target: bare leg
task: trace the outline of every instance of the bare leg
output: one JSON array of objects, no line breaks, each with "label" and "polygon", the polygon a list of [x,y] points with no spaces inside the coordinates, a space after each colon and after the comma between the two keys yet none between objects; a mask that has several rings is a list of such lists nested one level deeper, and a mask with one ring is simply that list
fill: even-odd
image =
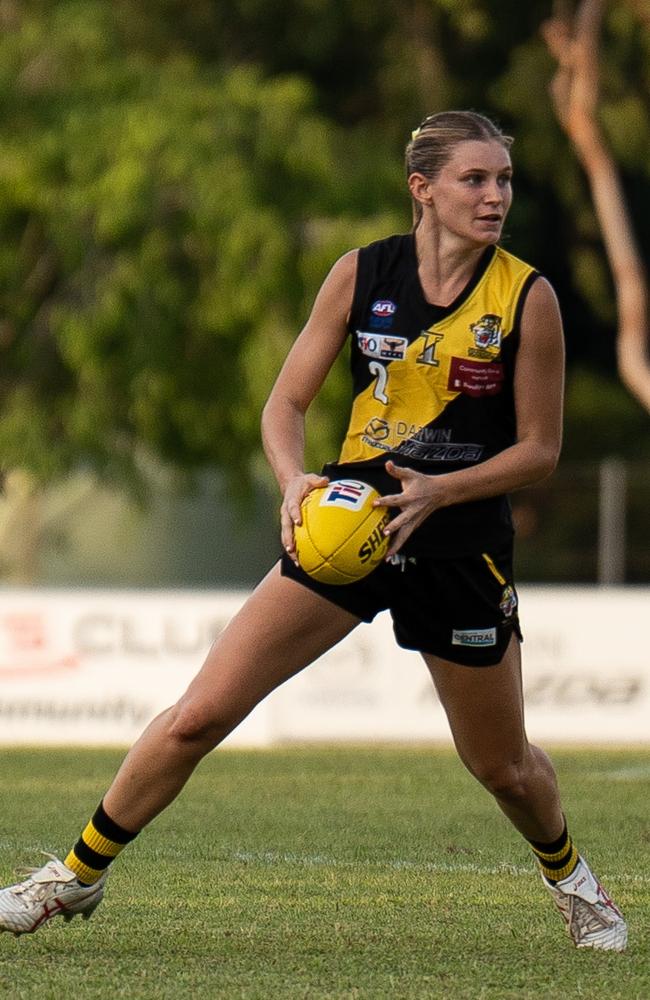
[{"label": "bare leg", "polygon": [[520,644],[514,635],[502,660],[498,666],[482,668],[465,667],[428,655],[424,657],[449,720],[456,747],[462,760],[468,769],[494,796],[501,809],[521,834],[527,839],[550,843],[562,834],[564,821],[555,774],[550,760],[542,750],[528,742],[525,732],[521,674]]},{"label": "bare leg", "polygon": [[358,619],[295,582],[281,576],[277,565],[262,582],[213,645],[202,668],[178,703],[154,719],[130,751],[104,799],[104,805],[109,816],[127,830],[137,832],[159,813],[176,797],[203,756],[223,740],[266,695],[338,642],[358,624]]}]

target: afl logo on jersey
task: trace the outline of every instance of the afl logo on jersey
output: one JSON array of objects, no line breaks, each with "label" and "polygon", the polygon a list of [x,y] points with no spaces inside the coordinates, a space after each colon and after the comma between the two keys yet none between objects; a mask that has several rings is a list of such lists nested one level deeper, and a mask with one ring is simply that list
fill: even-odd
[{"label": "afl logo on jersey", "polygon": [[396,304],[389,300],[378,300],[373,303],[371,309],[372,313],[376,316],[384,318],[389,317],[394,315],[397,309]]}]

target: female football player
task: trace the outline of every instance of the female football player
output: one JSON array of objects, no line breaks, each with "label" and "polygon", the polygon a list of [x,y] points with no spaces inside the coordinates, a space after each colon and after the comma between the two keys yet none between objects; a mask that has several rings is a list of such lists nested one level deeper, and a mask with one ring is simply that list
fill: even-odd
[{"label": "female football player", "polygon": [[[623,950],[627,934],[623,918],[576,849],[567,830],[553,768],[545,752],[528,742],[524,728],[517,598],[512,572],[513,531],[507,494],[545,478],[554,470],[560,449],[563,376],[563,339],[558,305],[551,286],[536,270],[498,246],[512,200],[510,141],[490,120],[471,112],[445,112],[425,118],[406,147],[406,171],[414,215],[413,230],[349,252],[334,264],[269,396],[261,421],[264,447],[282,493],[281,534],[284,554],[213,645],[203,666],[179,702],[156,718],[138,740],[64,863],[55,858],[24,881],[0,891],[0,927],[18,933],[31,932],[56,914],[89,916],[102,898],[108,866],[125,845],[175,798],[197,765],[266,695],[381,610],[390,609],[397,643],[421,653],[443,704],[460,758],[532,848],[545,884],[579,947]],[[293,536],[307,492],[344,476],[376,486],[390,511],[388,559],[363,580],[344,586],[318,584],[299,567]],[[350,342],[354,402],[339,460],[319,474],[303,469],[304,416],[341,349]]]}]

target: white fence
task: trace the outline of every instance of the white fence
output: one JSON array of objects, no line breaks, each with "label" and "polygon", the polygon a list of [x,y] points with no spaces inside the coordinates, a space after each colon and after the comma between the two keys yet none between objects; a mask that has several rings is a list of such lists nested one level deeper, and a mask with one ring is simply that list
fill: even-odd
[{"label": "white fence", "polygon": [[[220,592],[64,591],[3,591],[0,607],[0,744],[130,744],[152,717],[175,700],[197,670],[212,641],[247,596],[242,593]],[[650,588],[523,587],[519,588],[524,636],[524,667],[529,735],[542,741],[592,743],[639,743],[650,740],[650,656],[648,650]],[[341,644],[263,702],[227,741],[231,746],[266,746],[289,741],[418,741],[450,739],[446,720],[420,657],[395,646],[389,616],[381,615],[372,626],[362,625]]]}]

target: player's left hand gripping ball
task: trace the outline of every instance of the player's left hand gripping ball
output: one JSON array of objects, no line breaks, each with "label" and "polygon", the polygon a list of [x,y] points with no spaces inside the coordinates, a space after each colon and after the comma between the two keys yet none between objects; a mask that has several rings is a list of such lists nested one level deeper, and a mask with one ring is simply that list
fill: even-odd
[{"label": "player's left hand gripping ball", "polygon": [[379,497],[377,491],[364,482],[346,479],[331,482],[326,487],[310,491],[301,505],[302,524],[295,527],[296,550],[299,564],[306,573],[320,582],[330,584],[348,584],[367,576],[385,558],[390,539],[383,532],[391,516],[385,508],[373,506],[373,501]]}]

